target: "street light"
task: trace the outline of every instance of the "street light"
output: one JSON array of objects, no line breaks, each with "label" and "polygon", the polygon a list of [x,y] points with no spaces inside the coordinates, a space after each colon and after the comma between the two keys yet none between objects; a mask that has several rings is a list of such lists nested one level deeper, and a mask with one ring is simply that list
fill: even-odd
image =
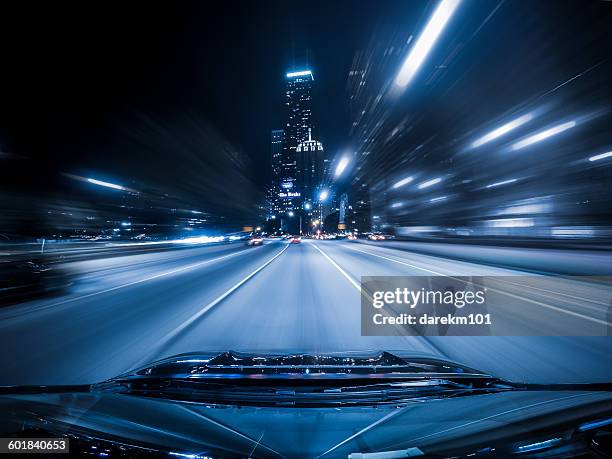
[{"label": "street light", "polygon": [[340,159],[340,160],[335,170],[335,177],[338,177],[343,173],[347,166],[349,162],[349,157],[345,156]]},{"label": "street light", "polygon": [[608,152],[592,156],[588,158],[590,162],[592,162],[607,158],[612,157],[612,151],[611,151],[609,152]]},{"label": "street light", "polygon": [[417,186],[418,189],[422,189],[427,188],[436,184],[440,183],[442,180],[442,178],[439,177],[423,182]]},{"label": "street light", "polygon": [[393,185],[392,188],[395,189],[399,188],[407,184],[411,183],[414,179],[411,175],[400,180]]},{"label": "street light", "polygon": [[403,87],[407,86],[413,78],[434,46],[446,24],[450,19],[461,0],[442,0],[434,12],[403,64],[395,81],[396,85]]},{"label": "street light", "polygon": [[472,147],[476,148],[487,143],[492,141],[502,136],[526,123],[533,119],[533,114],[526,114],[513,120],[490,132],[472,143]]},{"label": "street light", "polygon": [[306,203],[305,203],[304,207],[306,210],[310,210],[312,207],[312,205],[308,202]]},{"label": "street light", "polygon": [[526,147],[563,132],[576,126],[576,121],[567,121],[569,122],[562,123],[529,136],[515,143],[511,146],[511,150],[515,151]]},{"label": "street light", "polygon": [[294,216],[294,212],[293,211],[289,211],[288,214],[289,217],[293,217]]},{"label": "street light", "polygon": [[97,180],[98,179],[86,178],[87,182],[97,185],[101,186],[118,190],[124,190],[126,189],[122,186],[108,182]]},{"label": "street light", "polygon": [[328,198],[329,194],[327,190],[322,190],[319,195],[319,201],[323,202]]}]

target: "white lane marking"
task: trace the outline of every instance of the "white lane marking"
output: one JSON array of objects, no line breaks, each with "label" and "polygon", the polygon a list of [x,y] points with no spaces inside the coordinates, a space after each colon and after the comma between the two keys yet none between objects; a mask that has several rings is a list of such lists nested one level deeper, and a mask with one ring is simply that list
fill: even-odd
[{"label": "white lane marking", "polygon": [[50,308],[71,302],[91,297],[124,288],[153,280],[173,274],[196,268],[200,266],[230,258],[250,251],[250,249],[246,249],[234,253],[196,263],[179,268],[134,281],[106,289],[98,291],[53,303],[34,310],[34,311],[38,311],[42,309]]},{"label": "white lane marking", "polygon": [[163,347],[174,338],[192,324],[200,318],[211,309],[224,300],[249,280],[266,267],[272,262],[286,251],[290,244],[287,244],[284,248],[263,264],[249,274],[229,289],[212,301],[204,306],[200,310],[164,336],[158,343],[157,348],[159,349]]},{"label": "white lane marking", "polygon": [[[559,292],[556,292],[532,286],[526,285],[515,284],[509,281],[500,279],[495,279],[499,282],[506,283],[512,285],[530,289],[542,291],[553,294],[566,297],[573,299],[585,301],[591,303],[598,304],[604,306],[608,306],[608,304],[604,302],[582,298]],[[407,266],[408,266],[438,275],[449,276],[446,274],[439,273],[421,267],[404,262],[401,262]],[[347,247],[360,252],[377,256],[368,252],[351,247]],[[389,247],[383,247],[389,250],[393,250],[393,248]],[[599,309],[594,309],[598,312],[603,312]],[[542,277],[540,276],[533,276],[536,277]],[[502,277],[500,276],[494,276],[497,277]],[[521,272],[520,270],[517,271]]]},{"label": "white lane marking", "polygon": [[[316,245],[317,244],[312,243],[313,247],[314,247],[355,287],[361,295],[365,296],[368,301],[371,302],[373,301],[372,295],[365,289],[362,290],[361,286],[349,275],[332,259]],[[419,335],[420,338],[423,338],[424,342],[428,344],[431,349],[433,349],[436,354],[447,357],[445,353],[441,351],[438,347],[431,342],[429,338],[425,336]],[[388,316],[390,315],[388,311],[383,311],[384,314]],[[396,324],[395,329],[401,330],[400,326]],[[409,337],[404,336],[403,333],[399,333],[400,336],[403,336],[407,339]]]},{"label": "white lane marking", "polygon": [[[500,290],[489,287],[487,287],[488,290],[530,303],[546,308],[573,316],[599,324],[608,326],[611,324],[606,321],[595,318],[547,304],[534,300],[529,299]],[[467,282],[452,276],[447,275],[423,268],[398,260],[369,252],[350,247],[350,249],[390,261],[403,265],[418,269],[438,275],[452,278],[462,282],[468,283]]]},{"label": "white lane marking", "polygon": [[311,244],[337,269],[361,294],[361,286],[350,276],[333,260],[325,253],[315,244]]},{"label": "white lane marking", "polygon": [[417,269],[440,276],[449,276],[445,274],[424,268],[401,261],[396,260],[380,255],[374,254],[370,252],[347,246],[350,249],[359,252],[367,254],[373,256],[381,258],[401,264],[410,267]]},{"label": "white lane marking", "polygon": [[[524,285],[518,284],[505,280],[500,279],[496,279],[497,282],[505,283],[517,287],[535,290],[537,291],[549,293],[549,294],[561,296],[577,300],[585,301],[591,303],[600,305],[606,307],[608,306],[608,303],[601,301],[584,298],[577,296],[571,295],[564,293],[541,288],[530,285]],[[584,308],[589,308],[602,313],[602,309],[600,308],[589,307],[585,305],[583,305]],[[543,296],[547,296],[542,294],[541,294]]]}]

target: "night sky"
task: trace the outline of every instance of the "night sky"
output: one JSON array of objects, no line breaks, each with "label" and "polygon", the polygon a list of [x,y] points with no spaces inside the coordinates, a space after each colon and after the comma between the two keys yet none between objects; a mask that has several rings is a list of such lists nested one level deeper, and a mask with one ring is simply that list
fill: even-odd
[{"label": "night sky", "polygon": [[[3,190],[11,189],[21,197],[78,195],[96,201],[62,173],[102,179],[174,196],[193,208],[236,216],[252,211],[270,177],[270,130],[282,127],[285,71],[309,66],[315,74],[314,115],[320,139],[332,157],[349,148],[359,152],[359,135],[350,134],[355,113],[350,111],[349,96],[357,90],[347,83],[357,53],[370,59],[368,97],[375,97],[385,81],[391,79],[407,50],[408,37],[419,30],[437,2],[423,1],[312,1],[208,2],[200,1],[158,5],[151,2],[110,3],[106,2],[18,3],[0,6],[0,150],[5,166],[7,157],[20,165],[17,174],[4,167]],[[609,26],[612,13],[606,2],[465,2],[417,87],[393,102],[394,116],[399,120],[409,112],[420,124],[409,125],[401,144],[377,146],[383,175],[395,174],[401,155],[427,139],[440,140],[439,151],[446,156],[448,142],[484,126],[518,104],[533,100],[558,84],[612,56]],[[440,161],[425,157],[426,167]],[[373,116],[370,127],[379,120]]]},{"label": "night sky", "polygon": [[[125,133],[131,129],[140,129],[144,119],[160,127],[175,128],[178,119],[185,116],[208,124],[234,147],[251,157],[249,172],[258,189],[266,182],[269,172],[270,129],[282,127],[284,75],[287,70],[309,64],[313,68],[317,82],[316,108],[321,134],[333,150],[347,133],[346,77],[355,49],[369,41],[373,16],[382,11],[372,3],[357,9],[349,2],[335,2],[332,9],[327,2],[284,2],[183,2],[179,5],[160,6],[143,2],[111,6],[106,3],[56,3],[3,8],[1,30],[3,47],[2,68],[0,143],[2,152],[38,159],[53,169],[69,172],[89,169],[125,180],[117,171],[117,165],[129,174],[144,175],[141,166],[129,162],[130,148]],[[155,167],[154,155],[149,157],[148,168]]]}]

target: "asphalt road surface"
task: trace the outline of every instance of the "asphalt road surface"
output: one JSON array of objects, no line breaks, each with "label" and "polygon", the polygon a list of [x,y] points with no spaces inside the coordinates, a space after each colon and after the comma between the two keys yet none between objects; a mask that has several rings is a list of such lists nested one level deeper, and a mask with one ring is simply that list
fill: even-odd
[{"label": "asphalt road surface", "polygon": [[[422,254],[389,245],[341,241],[304,240],[300,245],[276,240],[255,248],[239,244],[204,246],[68,262],[75,281],[67,293],[0,309],[0,336],[3,344],[0,356],[0,384],[69,384],[98,382],[160,358],[197,350],[270,352],[281,351],[322,353],[361,350],[403,350],[419,355],[448,358],[507,379],[532,382],[579,382],[612,381],[612,336],[361,336],[360,276],[420,276],[424,275],[477,276],[539,276],[538,282],[531,285],[500,279],[495,287],[503,301],[495,307],[509,328],[536,335],[556,324],[561,328],[575,327],[576,334],[609,333],[610,289],[606,285],[469,262],[448,256]],[[518,310],[512,306],[519,302],[530,306]]]}]

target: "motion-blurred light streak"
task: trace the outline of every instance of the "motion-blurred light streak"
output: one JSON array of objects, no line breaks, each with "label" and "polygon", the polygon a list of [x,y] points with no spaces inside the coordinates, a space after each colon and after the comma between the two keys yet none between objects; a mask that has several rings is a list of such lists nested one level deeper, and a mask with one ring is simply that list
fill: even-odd
[{"label": "motion-blurred light streak", "polygon": [[541,141],[575,127],[576,123],[575,121],[571,121],[562,123],[529,136],[524,139],[517,142],[512,145],[511,148],[514,151],[527,147],[533,144]]},{"label": "motion-blurred light streak", "polygon": [[510,179],[498,182],[493,183],[486,186],[486,188],[492,188],[509,184],[514,183],[519,179],[514,178],[512,179]]},{"label": "motion-blurred light streak", "polygon": [[399,188],[410,183],[415,179],[411,175],[400,180],[393,185],[392,188],[395,189]]},{"label": "motion-blurred light streak", "polygon": [[347,166],[349,162],[349,158],[345,156],[341,158],[335,170],[335,177],[338,177],[343,173]]},{"label": "motion-blurred light streak", "polygon": [[398,86],[403,87],[407,86],[413,78],[434,46],[446,24],[450,19],[460,2],[460,0],[442,0],[436,9],[405,60],[395,81]]},{"label": "motion-blurred light streak", "polygon": [[420,183],[417,188],[420,189],[428,188],[429,187],[439,183],[443,180],[442,179],[441,177],[439,177]]},{"label": "motion-blurred light streak", "polygon": [[526,123],[533,119],[533,114],[526,114],[509,122],[490,132],[472,143],[472,148],[477,148],[502,136]]},{"label": "motion-blurred light streak", "polygon": [[490,227],[505,228],[509,228],[534,227],[534,220],[531,218],[509,218],[507,219],[496,219],[490,220],[486,222]]},{"label": "motion-blurred light streak", "polygon": [[102,181],[96,179],[90,178],[86,178],[87,182],[97,185],[101,186],[118,190],[124,191],[127,189],[122,186],[108,182]]},{"label": "motion-blurred light streak", "polygon": [[589,157],[589,161],[593,162],[611,157],[612,157],[612,151],[607,152]]}]

